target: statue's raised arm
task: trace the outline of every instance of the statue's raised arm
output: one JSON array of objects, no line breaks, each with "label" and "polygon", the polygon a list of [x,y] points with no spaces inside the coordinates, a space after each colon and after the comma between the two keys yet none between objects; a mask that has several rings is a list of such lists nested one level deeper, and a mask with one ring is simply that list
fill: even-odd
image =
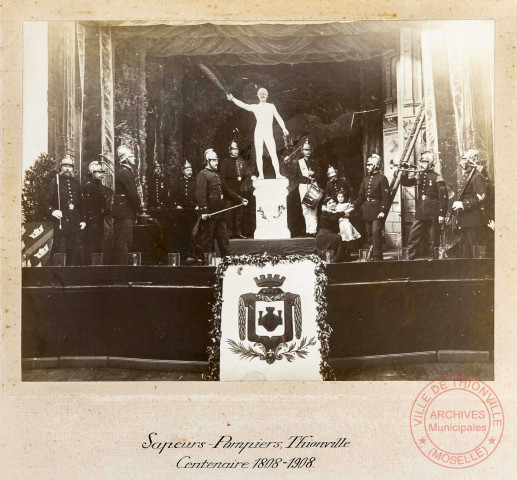
[{"label": "statue's raised arm", "polygon": [[233,103],[239,107],[251,112],[253,112],[253,105],[247,104],[235,98],[232,94],[228,94],[227,97],[228,100],[233,102]]}]

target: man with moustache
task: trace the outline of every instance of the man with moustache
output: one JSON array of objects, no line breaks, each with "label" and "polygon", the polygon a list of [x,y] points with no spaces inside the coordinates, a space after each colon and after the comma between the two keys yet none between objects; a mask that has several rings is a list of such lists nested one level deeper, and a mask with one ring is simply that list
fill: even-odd
[{"label": "man with moustache", "polygon": [[54,177],[50,183],[47,192],[46,202],[48,210],[54,221],[54,236],[53,253],[66,253],[67,257],[67,265],[73,266],[78,264],[79,242],[79,237],[80,231],[84,229],[86,225],[83,215],[83,202],[82,191],[79,183],[74,176],[74,161],[69,157],[65,157],[60,164],[59,178]]},{"label": "man with moustache", "polygon": [[129,258],[129,252],[132,246],[133,240],[133,227],[137,214],[141,207],[141,200],[137,189],[134,169],[136,166],[136,160],[134,154],[130,148],[126,145],[122,145],[117,149],[118,161],[115,173],[115,194],[113,204],[112,213],[114,220],[114,240],[112,261],[116,265],[127,265]]},{"label": "man with moustache", "polygon": [[104,169],[99,161],[92,161],[89,166],[89,178],[82,187],[84,200],[84,213],[86,224],[84,236],[85,244],[85,263],[90,266],[92,253],[102,253],[104,249],[105,218],[111,215],[111,203],[113,199],[113,191],[102,183],[102,179],[104,175]]},{"label": "man with moustache", "polygon": [[192,232],[197,220],[197,212],[199,209],[197,205],[195,196],[196,182],[193,176],[193,168],[189,161],[185,161],[181,171],[181,178],[172,185],[169,194],[170,222],[170,229],[168,237],[169,247],[169,252],[173,252],[178,251],[184,261],[188,264],[193,262],[196,255],[195,248],[191,236]]},{"label": "man with moustache", "polygon": [[[225,188],[238,196],[246,196],[243,187],[251,183],[251,170],[247,163],[239,154],[239,148],[236,142],[232,141],[229,148],[229,157],[225,158],[222,162],[220,170],[220,174],[221,180]],[[230,238],[246,238],[243,234],[242,228],[243,208],[237,208],[226,212],[226,219],[228,234]],[[225,199],[225,208],[231,207],[234,203],[227,197]]]},{"label": "man with moustache", "polygon": [[376,154],[372,154],[368,159],[366,163],[366,175],[361,184],[358,196],[352,206],[356,209],[362,206],[363,218],[365,222],[369,243],[372,247],[372,259],[380,261],[383,260],[382,244],[382,231],[385,217],[388,213],[390,196],[389,184],[387,179],[380,171],[381,157]]},{"label": "man with moustache", "polygon": [[475,149],[470,149],[462,155],[459,162],[462,170],[462,177],[458,188],[458,192],[463,192],[460,198],[453,203],[452,208],[457,218],[457,222],[460,233],[460,256],[463,258],[473,258],[473,246],[483,245],[483,229],[485,225],[482,208],[486,193],[486,186],[484,177],[477,169],[479,152]]},{"label": "man with moustache", "polygon": [[201,219],[198,233],[200,246],[205,253],[213,252],[213,244],[216,239],[221,257],[226,257],[229,253],[229,240],[224,213],[222,214],[210,215],[224,209],[224,202],[225,196],[237,204],[247,205],[248,201],[225,187],[217,171],[219,163],[218,157],[215,151],[211,147],[205,151],[204,156],[205,169],[199,173],[196,182],[196,192],[195,190],[196,201],[201,213]]},{"label": "man with moustache", "polygon": [[[310,207],[303,203],[303,199],[307,191],[311,185],[315,185],[322,189],[325,187],[325,170],[321,164],[316,160],[312,158],[312,149],[307,138],[302,147],[302,151],[303,157],[296,160],[289,160],[287,156],[285,160],[288,170],[287,176],[289,180],[287,200],[288,226],[293,235],[293,229],[296,233],[292,236],[298,236],[299,233],[314,237],[316,236],[318,220],[317,216],[318,212],[317,205]],[[297,211],[299,211],[300,205],[305,223],[304,231],[297,223]]]}]

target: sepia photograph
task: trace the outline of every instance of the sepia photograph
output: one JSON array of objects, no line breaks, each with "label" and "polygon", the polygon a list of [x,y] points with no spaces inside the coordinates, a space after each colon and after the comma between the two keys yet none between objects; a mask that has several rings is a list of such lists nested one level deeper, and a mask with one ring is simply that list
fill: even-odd
[{"label": "sepia photograph", "polygon": [[446,2],[413,0],[244,2],[237,0],[114,1],[18,0],[0,5],[2,125],[1,213],[2,335],[0,339],[0,463],[7,476],[21,480],[205,480],[376,479],[467,480],[510,478],[517,445],[515,292],[515,111],[517,87],[516,11],[511,0]]},{"label": "sepia photograph", "polygon": [[494,22],[489,20],[225,23],[157,21],[66,21],[24,21],[22,213],[21,238],[22,278],[21,343],[22,381],[30,382],[118,381],[427,380],[454,373],[494,381],[494,239],[495,231],[494,122]]}]

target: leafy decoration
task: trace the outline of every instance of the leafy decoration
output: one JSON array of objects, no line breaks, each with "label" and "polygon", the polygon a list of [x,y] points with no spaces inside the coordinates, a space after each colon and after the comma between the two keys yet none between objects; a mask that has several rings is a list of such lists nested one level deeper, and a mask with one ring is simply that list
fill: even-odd
[{"label": "leafy decoration", "polygon": [[[273,266],[282,263],[294,263],[307,260],[314,262],[314,270],[316,277],[314,292],[317,314],[316,321],[318,325],[318,338],[320,345],[321,360],[320,365],[320,373],[324,380],[335,380],[335,375],[328,362],[330,349],[329,341],[332,330],[326,321],[327,310],[326,291],[328,284],[328,279],[325,273],[325,263],[316,255],[292,255],[283,257],[265,253],[261,255],[253,255],[231,256],[225,257],[217,267],[214,287],[215,291],[215,300],[212,306],[212,316],[209,321],[210,327],[210,346],[206,349],[209,363],[209,372],[205,380],[219,380],[221,329],[221,314],[223,298],[222,289],[225,272],[231,264],[241,267],[247,265],[263,267],[269,264]],[[307,352],[307,347],[312,346],[313,338],[308,341],[304,338],[297,347],[295,343],[289,345],[285,351],[280,351],[285,344],[280,344],[272,355],[276,356],[280,355],[285,356],[288,362],[294,360],[297,356],[303,359]],[[259,352],[253,348],[242,345],[251,361]],[[240,345],[236,343],[232,346],[240,354]],[[265,358],[268,352],[263,352]]]}]

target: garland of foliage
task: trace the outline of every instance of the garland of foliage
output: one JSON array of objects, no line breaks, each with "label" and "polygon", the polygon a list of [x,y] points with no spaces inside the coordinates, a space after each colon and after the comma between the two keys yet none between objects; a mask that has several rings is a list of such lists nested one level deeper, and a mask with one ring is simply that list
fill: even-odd
[{"label": "garland of foliage", "polygon": [[221,320],[221,315],[223,299],[222,292],[223,281],[225,272],[230,265],[237,265],[242,266],[247,265],[263,267],[269,263],[273,266],[280,263],[293,263],[306,260],[314,262],[315,266],[316,282],[314,296],[317,312],[316,322],[319,328],[318,336],[321,345],[320,352],[321,356],[320,373],[325,381],[335,380],[335,375],[328,361],[330,349],[329,342],[332,329],[326,322],[327,311],[326,290],[328,279],[325,273],[325,263],[316,255],[291,255],[284,257],[270,255],[266,253],[260,255],[246,255],[225,257],[218,266],[216,271],[215,292],[215,301],[212,307],[212,316],[209,321],[210,329],[210,343],[207,351],[209,366],[209,372],[204,379],[215,381],[219,380],[220,364]]}]

